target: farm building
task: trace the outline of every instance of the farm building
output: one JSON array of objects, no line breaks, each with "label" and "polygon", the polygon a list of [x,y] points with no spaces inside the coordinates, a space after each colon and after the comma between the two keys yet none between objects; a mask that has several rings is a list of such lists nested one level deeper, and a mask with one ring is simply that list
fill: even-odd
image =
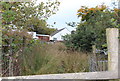
[{"label": "farm building", "polygon": [[63,28],[54,32],[50,35],[50,41],[63,41],[63,36],[68,35],[66,34],[71,34],[71,33],[67,28]]},{"label": "farm building", "polygon": [[38,39],[39,39],[46,42],[53,41],[63,41],[63,36],[68,35],[66,34],[71,34],[71,33],[67,28],[63,28],[54,32],[50,35],[38,34],[35,33],[37,32],[29,32],[27,33],[32,34],[33,38]]},{"label": "farm building", "polygon": [[38,38],[39,39],[46,42],[49,42],[50,36],[49,35],[37,34],[36,35]]},{"label": "farm building", "polygon": [[32,35],[33,40],[34,39],[38,39],[37,35],[36,37],[36,32],[26,32],[31,35]]}]

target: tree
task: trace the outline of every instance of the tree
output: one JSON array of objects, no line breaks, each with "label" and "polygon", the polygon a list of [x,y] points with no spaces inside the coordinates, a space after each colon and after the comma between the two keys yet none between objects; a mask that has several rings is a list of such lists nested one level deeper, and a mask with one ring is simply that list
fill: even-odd
[{"label": "tree", "polygon": [[106,28],[119,27],[117,23],[117,18],[115,9],[114,11],[109,9],[104,5],[99,5],[101,6],[97,6],[94,8],[90,8],[83,6],[82,7],[82,8],[78,10],[78,17],[81,17],[81,21],[77,26],[76,30],[73,34],[69,35],[71,36],[71,39],[68,41],[66,41],[67,44],[67,42],[71,41],[72,48],[77,49],[75,50],[88,51],[90,52],[92,48],[92,45],[96,45],[98,49],[102,49],[106,47],[106,37],[105,30]]},{"label": "tree", "polygon": [[18,27],[16,28],[19,29],[28,29],[30,31],[37,31],[41,32],[37,29],[42,29],[46,27],[47,29],[48,25],[46,21],[50,16],[56,13],[57,10],[58,12],[58,7],[60,3],[61,2],[56,1],[58,0],[55,1],[49,0],[46,2],[41,2],[40,4],[36,5],[35,1],[31,2],[0,2],[0,4],[2,7],[2,9],[0,10],[3,14],[2,13],[3,18],[2,19],[2,23],[4,28],[15,28],[14,26]]}]

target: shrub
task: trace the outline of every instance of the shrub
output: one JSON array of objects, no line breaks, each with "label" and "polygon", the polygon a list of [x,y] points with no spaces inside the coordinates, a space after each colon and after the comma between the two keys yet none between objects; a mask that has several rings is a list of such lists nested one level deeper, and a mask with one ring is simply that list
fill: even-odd
[{"label": "shrub", "polygon": [[61,43],[49,44],[40,44],[38,43],[29,48],[26,48],[24,53],[22,57],[23,61],[22,66],[22,74],[25,75],[45,74],[62,73],[66,73],[83,72],[88,71],[87,56],[87,55],[81,52],[82,53],[78,52],[67,52],[66,49],[65,45]]}]

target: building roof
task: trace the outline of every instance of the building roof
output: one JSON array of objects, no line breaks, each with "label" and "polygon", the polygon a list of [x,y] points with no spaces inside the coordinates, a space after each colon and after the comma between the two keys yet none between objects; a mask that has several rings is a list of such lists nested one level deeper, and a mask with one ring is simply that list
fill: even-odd
[{"label": "building roof", "polygon": [[48,36],[49,38],[49,35],[40,34],[36,34],[36,36]]},{"label": "building roof", "polygon": [[57,30],[50,35],[51,36],[53,36],[61,31],[65,29],[66,28],[61,28],[63,29]]}]

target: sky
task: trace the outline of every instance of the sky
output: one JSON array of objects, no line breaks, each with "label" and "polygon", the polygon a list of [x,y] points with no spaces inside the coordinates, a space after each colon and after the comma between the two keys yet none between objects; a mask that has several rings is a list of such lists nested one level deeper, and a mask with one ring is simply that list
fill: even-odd
[{"label": "sky", "polygon": [[[116,0],[59,0],[61,3],[59,7],[59,12],[58,10],[56,14],[51,16],[48,20],[47,22],[49,23],[47,24],[54,25],[53,29],[54,28],[60,29],[65,27],[69,30],[71,31],[75,29],[75,28],[69,26],[65,23],[68,22],[66,23],[73,22],[80,22],[80,18],[78,18],[76,14],[77,14],[77,10],[81,8],[81,6],[94,7],[103,3],[105,3],[108,7],[109,5],[109,7],[113,5],[111,3]],[[38,2],[42,1],[43,0],[38,0]],[[56,24],[55,25],[52,23],[56,22]]]}]

